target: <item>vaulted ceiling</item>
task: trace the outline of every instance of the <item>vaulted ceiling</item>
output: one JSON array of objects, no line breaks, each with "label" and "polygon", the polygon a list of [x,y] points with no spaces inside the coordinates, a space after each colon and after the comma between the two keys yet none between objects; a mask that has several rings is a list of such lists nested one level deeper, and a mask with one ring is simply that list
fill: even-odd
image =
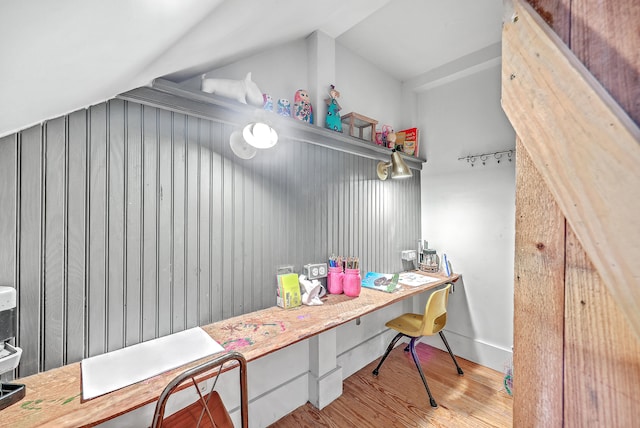
[{"label": "vaulted ceiling", "polygon": [[322,31],[349,49],[375,62],[378,67],[401,81],[418,78],[425,73],[498,43],[500,39],[503,0],[325,0],[316,2],[295,0],[55,0],[4,2],[0,7],[0,137],[51,118],[109,99],[122,92],[149,84],[154,78],[163,76],[175,81],[180,81],[272,47]]}]

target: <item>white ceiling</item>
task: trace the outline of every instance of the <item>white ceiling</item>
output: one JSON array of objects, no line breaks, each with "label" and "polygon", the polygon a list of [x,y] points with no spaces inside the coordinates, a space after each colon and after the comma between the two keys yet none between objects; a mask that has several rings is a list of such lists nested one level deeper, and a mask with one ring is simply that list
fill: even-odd
[{"label": "white ceiling", "polygon": [[366,58],[377,59],[376,64],[382,69],[399,80],[404,81],[415,78],[431,70],[500,41],[502,25],[502,0],[393,0],[364,20],[337,37],[337,42]]},{"label": "white ceiling", "polygon": [[109,99],[122,92],[149,84],[154,78],[164,76],[177,82],[289,41],[305,37],[315,31],[323,31],[349,49],[374,62],[382,69],[402,81],[418,78],[425,73],[499,42],[502,17],[502,0],[327,0],[320,1],[279,0],[32,0],[1,3],[0,9],[0,136],[66,113]]}]

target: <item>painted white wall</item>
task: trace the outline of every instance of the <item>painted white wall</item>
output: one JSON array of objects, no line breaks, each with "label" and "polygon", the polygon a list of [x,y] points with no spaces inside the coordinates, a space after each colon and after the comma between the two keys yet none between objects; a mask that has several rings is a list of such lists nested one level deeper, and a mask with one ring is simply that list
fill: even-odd
[{"label": "painted white wall", "polygon": [[[495,60],[471,73],[461,73],[459,78],[441,79],[442,83],[417,93],[407,90],[403,84],[378,69],[376,64],[336,43],[335,54],[336,79],[334,83],[342,95],[340,101],[343,114],[352,111],[367,115],[397,129],[417,125],[420,130],[420,154],[428,159],[423,169],[422,218],[423,238],[429,240],[431,248],[447,251],[455,270],[464,275],[450,301],[451,316],[448,323],[449,339],[457,354],[476,362],[501,371],[511,356],[513,308],[513,272],[515,224],[515,162],[503,158],[500,164],[491,158],[484,167],[479,160],[474,168],[458,157],[515,148],[515,134],[500,106],[500,63]],[[305,39],[300,39],[208,72],[209,76],[224,78],[241,78],[249,70],[260,88],[276,97],[292,97],[296,90],[308,87],[309,46]],[[415,112],[409,117],[407,105],[415,105]],[[442,347],[439,337],[429,343]],[[426,298],[417,304],[416,311],[426,302]]]},{"label": "painted white wall", "polygon": [[[207,72],[207,77],[229,79],[243,79],[248,72],[252,72],[252,79],[263,93],[269,93],[275,101],[280,98],[287,98],[293,104],[295,92],[299,89],[304,89],[308,88],[307,55],[307,47],[304,38],[293,41],[248,57],[233,63]],[[200,77],[196,77],[182,83],[186,86],[193,88],[199,88],[200,82]]]},{"label": "painted white wall", "polygon": [[[493,158],[487,160],[484,167],[479,159],[473,167],[459,157],[511,149],[515,147],[515,134],[500,106],[500,64],[459,79],[430,89],[418,95],[421,153],[426,154],[427,162],[422,172],[422,232],[430,247],[447,254],[455,271],[462,274],[462,279],[456,285],[456,292],[450,297],[447,335],[455,353],[483,365],[502,371],[510,359],[513,342],[513,274],[515,227],[515,161],[509,162],[505,156],[499,163]],[[439,338],[427,341],[443,349]]]},{"label": "painted white wall", "polygon": [[[378,120],[378,129],[384,124],[388,124],[397,130],[410,126],[403,118],[402,110],[403,106],[401,82],[379,70],[375,64],[336,43],[335,48],[335,73],[335,82],[325,82],[324,87],[327,92],[311,100],[315,112],[322,111],[319,106],[328,95],[329,85],[334,84],[341,93],[339,100],[342,115],[353,111]],[[288,98],[293,106],[295,92],[299,89],[308,89],[314,84],[308,80],[308,46],[305,39],[300,39],[243,59],[228,65],[207,72],[207,77],[234,79],[241,79],[251,70],[253,79],[263,93],[269,93],[275,101],[279,98]],[[201,80],[197,77],[181,83],[193,88],[198,88]],[[315,123],[324,124],[324,118],[315,114]],[[318,83],[318,87],[323,87],[323,81]]]},{"label": "painted white wall", "polygon": [[402,113],[402,86],[401,82],[380,70],[374,61],[384,61],[384,57],[367,59],[337,43],[336,48],[336,88],[342,94],[338,101],[342,109],[341,116],[350,112],[356,112],[378,121],[378,130],[384,124],[390,125],[396,130],[405,129]]}]

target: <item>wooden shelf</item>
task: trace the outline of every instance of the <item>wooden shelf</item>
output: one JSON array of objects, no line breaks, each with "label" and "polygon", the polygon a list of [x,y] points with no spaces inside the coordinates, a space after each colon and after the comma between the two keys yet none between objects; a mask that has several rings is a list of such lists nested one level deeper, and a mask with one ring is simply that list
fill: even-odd
[{"label": "wooden shelf", "polygon": [[[316,145],[364,157],[378,160],[389,161],[391,150],[346,134],[337,132],[309,123],[267,112],[259,108],[197,90],[183,87],[173,82],[163,79],[155,79],[150,87],[141,87],[119,95],[118,98],[160,108],[237,126],[241,126],[254,118],[256,114],[267,114],[272,125],[278,132],[280,137]],[[427,159],[401,154],[409,167],[420,171]]]}]

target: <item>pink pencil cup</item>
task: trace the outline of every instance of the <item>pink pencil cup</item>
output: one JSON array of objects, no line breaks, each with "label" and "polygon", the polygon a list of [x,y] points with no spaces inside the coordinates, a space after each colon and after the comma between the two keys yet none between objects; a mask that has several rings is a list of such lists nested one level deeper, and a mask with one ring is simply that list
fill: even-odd
[{"label": "pink pencil cup", "polygon": [[358,297],[361,291],[361,278],[359,269],[345,269],[344,280],[344,294],[351,297]]},{"label": "pink pencil cup", "polygon": [[329,267],[327,282],[327,289],[330,294],[343,294],[343,280],[344,274],[342,270],[342,267],[338,266],[339,267]]}]

